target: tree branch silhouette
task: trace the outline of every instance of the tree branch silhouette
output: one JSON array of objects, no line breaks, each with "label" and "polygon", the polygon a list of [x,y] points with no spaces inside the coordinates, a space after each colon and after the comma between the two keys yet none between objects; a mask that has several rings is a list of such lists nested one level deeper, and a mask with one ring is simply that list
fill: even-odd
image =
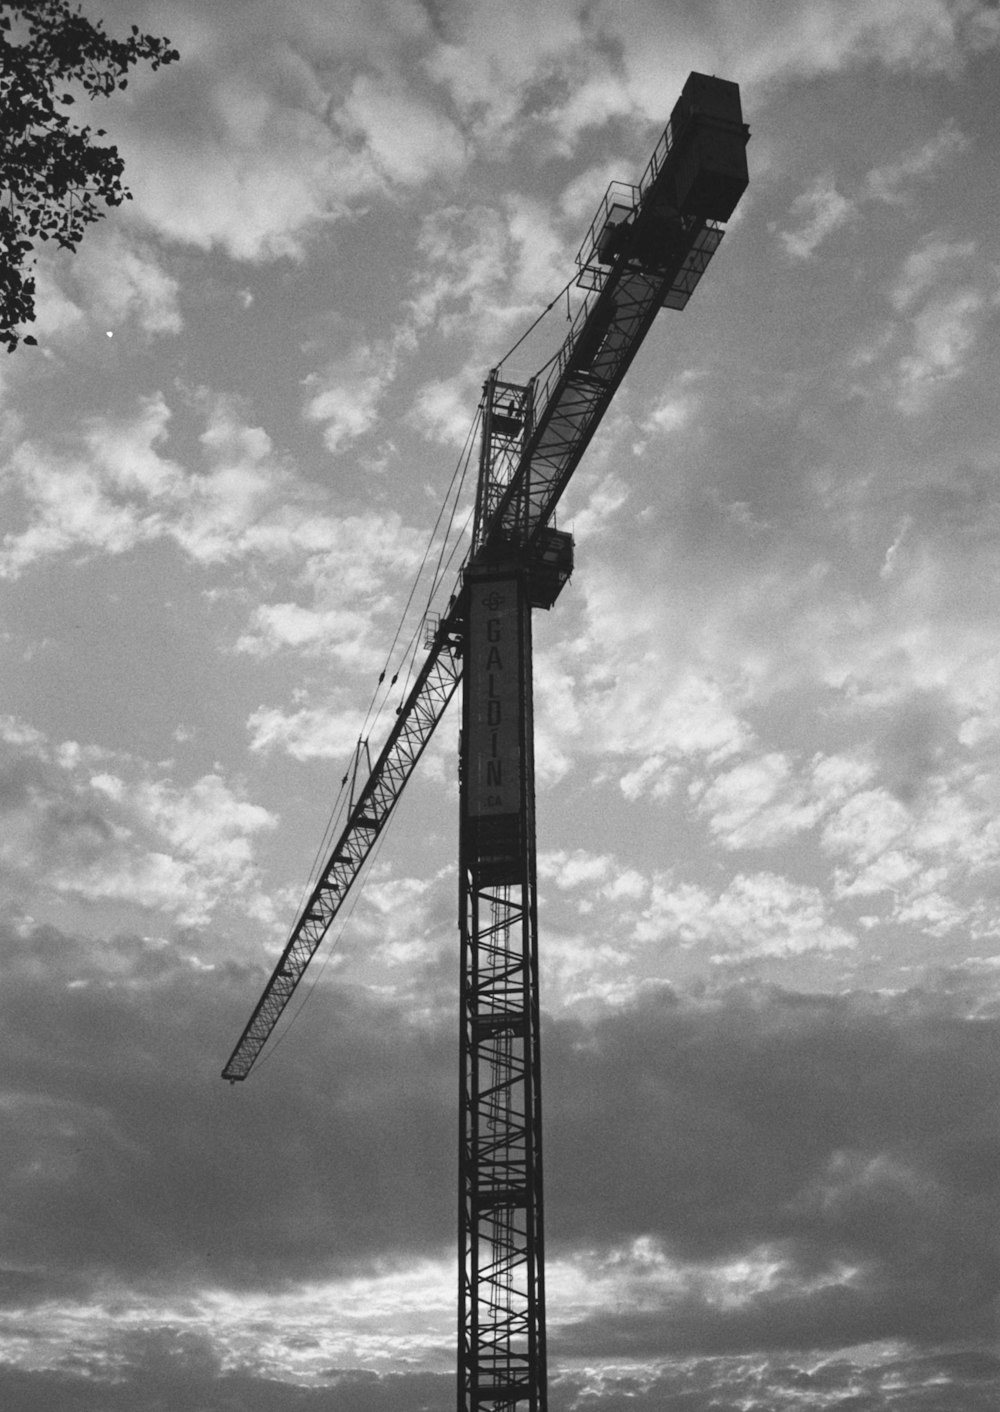
[{"label": "tree branch silhouette", "polygon": [[115,145],[98,143],[106,131],[74,123],[67,110],[77,102],[71,86],[91,100],[127,88],[129,70],[141,62],[149,62],[153,71],[180,58],[167,39],[144,34],[133,24],[128,39],[116,40],[66,0],[7,0],[0,4],[0,342],[12,353],[19,343],[38,344],[35,336],[20,334],[19,328],[35,319],[35,252],[37,243],[50,241],[75,251],[87,227],[132,196],[122,181],[124,163]]}]

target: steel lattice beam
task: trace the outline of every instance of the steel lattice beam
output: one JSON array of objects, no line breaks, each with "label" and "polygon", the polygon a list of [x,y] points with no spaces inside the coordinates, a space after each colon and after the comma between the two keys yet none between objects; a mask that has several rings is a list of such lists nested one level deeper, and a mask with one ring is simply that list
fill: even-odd
[{"label": "steel lattice beam", "polygon": [[602,283],[596,298],[585,300],[544,384],[533,388],[534,422],[524,446],[517,472],[505,482],[489,531],[530,541],[548,524],[564,490],[661,307],[684,308],[725,233],[714,221],[691,219],[678,238],[667,269],[652,271],[624,260],[614,270],[600,272]]},{"label": "steel lattice beam", "polygon": [[427,659],[398,715],[384,747],[349,814],[348,820],[295,926],[288,943],[221,1075],[233,1082],[245,1079],[363,866],[406,783],[462,678],[460,661],[456,653],[455,622],[451,620],[440,625]]}]

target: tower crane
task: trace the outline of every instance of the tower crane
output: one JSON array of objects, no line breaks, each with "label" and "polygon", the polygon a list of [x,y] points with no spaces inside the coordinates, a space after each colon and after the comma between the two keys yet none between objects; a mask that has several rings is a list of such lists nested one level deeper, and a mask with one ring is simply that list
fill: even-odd
[{"label": "tower crane", "polygon": [[526,384],[503,380],[495,368],[484,383],[479,469],[471,547],[446,610],[432,627],[424,660],[379,754],[352,801],[347,820],[221,1077],[233,1082],[245,1079],[378,839],[435,728],[464,676],[459,759],[460,1091],[459,1160],[458,1412],[513,1412],[518,1402],[537,1412],[547,1406],[531,628],[533,608],[550,609],[573,570],[573,538],[552,525],[556,506],[660,308],[683,309],[698,284],[748,183],[745,126],[737,83],[692,72],[639,183],[611,182],[577,255],[577,284],[588,292],[555,359]]}]

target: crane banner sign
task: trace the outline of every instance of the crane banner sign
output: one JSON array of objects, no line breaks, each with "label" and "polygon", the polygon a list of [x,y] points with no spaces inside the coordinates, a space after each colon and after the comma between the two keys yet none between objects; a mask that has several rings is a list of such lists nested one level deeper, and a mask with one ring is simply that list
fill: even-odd
[{"label": "crane banner sign", "polygon": [[518,581],[514,579],[475,582],[470,595],[469,643],[472,650],[466,666],[468,753],[470,776],[468,783],[468,815],[474,817],[519,813],[521,808],[521,756],[519,699],[522,674]]}]

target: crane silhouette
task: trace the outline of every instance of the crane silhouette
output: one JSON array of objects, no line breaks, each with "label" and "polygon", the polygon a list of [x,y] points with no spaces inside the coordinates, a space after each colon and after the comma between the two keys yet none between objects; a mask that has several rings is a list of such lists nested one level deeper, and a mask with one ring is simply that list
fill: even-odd
[{"label": "crane silhouette", "polygon": [[552,524],[557,504],[660,308],[683,309],[698,284],[748,183],[745,126],[737,83],[692,72],[638,185],[612,181],[578,252],[576,284],[588,292],[557,355],[527,385],[503,380],[495,368],[484,383],[478,482],[471,545],[446,611],[432,626],[425,658],[378,756],[352,798],[347,820],[291,933],[290,938],[221,1076],[233,1082],[246,1078],[380,835],[408,779],[463,677],[459,776],[460,1028],[458,1412],[511,1412],[520,1401],[536,1412],[547,1406],[531,624],[533,608],[550,609],[573,570],[573,540]]}]

